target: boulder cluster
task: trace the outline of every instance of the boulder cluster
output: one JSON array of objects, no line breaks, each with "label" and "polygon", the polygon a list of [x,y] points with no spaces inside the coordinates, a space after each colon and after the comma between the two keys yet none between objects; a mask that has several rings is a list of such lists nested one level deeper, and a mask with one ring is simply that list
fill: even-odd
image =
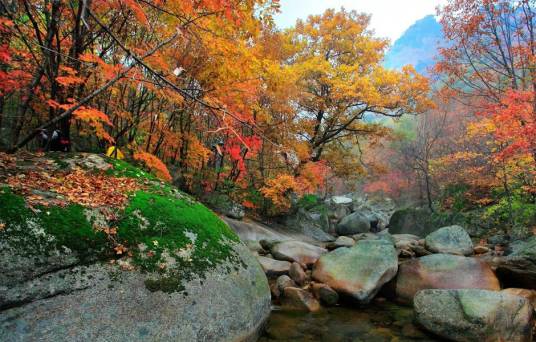
[{"label": "boulder cluster", "polygon": [[[536,295],[535,267],[536,263],[536,237],[516,244],[515,249],[506,254],[499,252],[493,242],[474,244],[466,229],[456,225],[437,228],[424,236],[409,233],[391,234],[387,228],[372,233],[375,224],[371,219],[370,213],[355,211],[337,221],[335,238],[329,242],[306,242],[293,239],[284,241],[262,240],[255,253],[269,280],[273,301],[286,309],[315,312],[323,306],[333,306],[343,302],[347,305],[366,305],[375,300],[390,299],[402,305],[413,305],[417,323],[423,328],[440,337],[456,341],[532,341],[534,322],[533,318]],[[348,207],[351,202],[337,197],[333,202]]]}]

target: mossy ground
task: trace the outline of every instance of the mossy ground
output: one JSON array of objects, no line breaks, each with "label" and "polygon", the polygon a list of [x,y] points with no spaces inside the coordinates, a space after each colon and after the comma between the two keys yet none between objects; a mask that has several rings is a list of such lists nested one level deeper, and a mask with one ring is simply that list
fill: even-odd
[{"label": "mossy ground", "polygon": [[171,292],[182,291],[184,282],[196,278],[204,279],[206,272],[222,264],[240,266],[240,259],[234,250],[234,244],[238,243],[238,238],[223,221],[207,208],[168,184],[157,181],[155,177],[123,161],[111,160],[113,168],[105,172],[112,176],[139,178],[148,185],[145,191],[139,191],[131,195],[129,203],[125,209],[119,212],[115,220],[108,225],[117,227],[117,234],[111,238],[100,230],[96,229],[94,219],[86,214],[87,208],[74,204],[63,207],[39,207],[30,209],[23,197],[14,193],[7,187],[0,188],[0,224],[4,225],[0,232],[0,242],[5,242],[23,255],[45,255],[68,249],[75,252],[82,260],[110,259],[126,256],[115,254],[114,246],[120,244],[126,247],[130,257],[128,261],[135,269],[149,273],[146,285],[149,290]]}]

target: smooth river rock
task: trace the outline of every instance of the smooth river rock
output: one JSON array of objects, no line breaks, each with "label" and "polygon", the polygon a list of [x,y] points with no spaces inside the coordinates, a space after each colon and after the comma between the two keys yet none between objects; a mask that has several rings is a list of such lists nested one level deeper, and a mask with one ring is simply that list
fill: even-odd
[{"label": "smooth river rock", "polygon": [[389,281],[396,275],[398,267],[397,254],[392,244],[383,240],[364,240],[356,242],[356,245],[350,248],[340,248],[322,256],[315,265],[313,271],[312,275],[314,279],[329,286],[339,293],[349,296],[361,303],[368,303],[373,298],[383,285]]},{"label": "smooth river rock", "polygon": [[487,263],[475,258],[466,257],[447,254],[434,254],[406,261],[400,264],[398,274],[396,280],[396,298],[398,302],[405,304],[411,304],[416,293],[421,290],[426,289],[457,289],[470,288],[492,290],[500,290],[499,281]]},{"label": "smooth river rock", "polygon": [[425,237],[425,247],[432,252],[437,253],[443,253],[467,256],[473,254],[473,244],[471,238],[463,227],[459,226],[449,226],[438,229]]},{"label": "smooth river rock", "polygon": [[347,236],[356,234],[361,233],[366,233],[370,232],[371,226],[370,222],[370,218],[366,215],[360,212],[355,212],[341,219],[341,221],[337,224],[336,228],[336,232],[338,235]]},{"label": "smooth river rock", "polygon": [[491,342],[497,341],[520,342],[532,342],[533,311],[532,307],[527,299],[503,292],[472,289],[442,290],[429,290],[421,290],[415,297],[414,306],[417,322],[426,329],[441,337],[455,341],[472,341]]},{"label": "smooth river rock", "polygon": [[288,287],[284,289],[283,294],[282,300],[281,300],[283,308],[289,310],[304,311],[315,312],[320,310],[320,303],[314,297],[310,292],[303,290],[299,288],[292,287]]},{"label": "smooth river rock", "polygon": [[315,263],[321,255],[327,252],[327,250],[323,248],[312,245],[304,242],[298,241],[286,241],[277,243],[271,247],[271,253],[276,259],[280,260],[284,260],[292,262],[297,262],[303,265],[311,265]]},{"label": "smooth river rock", "polygon": [[274,259],[262,256],[257,256],[257,260],[258,260],[261,266],[268,277],[275,277],[284,274],[288,274],[291,266],[291,263],[287,261],[274,260]]}]

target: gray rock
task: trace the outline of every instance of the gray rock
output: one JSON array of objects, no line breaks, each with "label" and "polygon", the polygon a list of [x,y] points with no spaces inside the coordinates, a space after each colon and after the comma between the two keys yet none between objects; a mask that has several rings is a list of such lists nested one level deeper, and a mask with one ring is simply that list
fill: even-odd
[{"label": "gray rock", "polygon": [[228,217],[232,218],[233,219],[239,220],[243,219],[245,215],[245,211],[243,206],[239,204],[232,202],[226,210],[224,210],[224,214]]},{"label": "gray rock", "polygon": [[415,296],[414,307],[417,321],[425,328],[435,334],[453,341],[494,341],[527,342],[532,341],[533,311],[528,299],[502,292],[470,289],[459,289],[457,290],[422,290]]},{"label": "gray rock", "polygon": [[55,341],[70,340],[105,341],[136,341],[159,340],[194,341],[220,341],[254,339],[270,313],[270,300],[268,284],[258,264],[244,246],[238,245],[237,249],[245,265],[238,267],[238,271],[232,271],[236,265],[230,263],[220,265],[202,279],[193,279],[184,283],[184,292],[165,293],[160,291],[152,292],[147,288],[147,279],[160,276],[132,271],[125,272],[115,265],[100,265],[80,266],[44,275],[10,288],[0,296],[13,304],[15,300],[23,300],[15,306],[0,311],[0,340],[8,342],[15,341]]},{"label": "gray rock", "polygon": [[283,294],[282,300],[281,300],[283,308],[290,310],[314,312],[320,310],[320,304],[314,297],[311,293],[301,289],[292,287],[288,287],[284,289]]},{"label": "gray rock", "polygon": [[359,212],[355,212],[345,217],[337,224],[336,229],[336,233],[339,235],[347,236],[356,234],[361,233],[366,233],[370,232],[371,225],[369,217]]},{"label": "gray rock", "polygon": [[391,234],[411,234],[423,237],[440,228],[440,226],[435,223],[430,212],[424,209],[418,209],[409,208],[405,209],[401,209],[394,212],[390,219],[388,227]]},{"label": "gray rock", "polygon": [[329,234],[330,224],[327,213],[314,211],[315,210],[308,211],[301,207],[296,213],[287,217],[285,224],[288,227],[292,230],[305,235],[315,240],[325,242],[334,240],[334,237]]},{"label": "gray rock", "polygon": [[293,262],[297,262],[303,265],[310,265],[314,264],[319,257],[323,254],[327,252],[327,250],[323,248],[312,245],[304,242],[298,241],[286,241],[280,242],[272,246],[271,252],[274,257],[279,260],[284,260]]},{"label": "gray rock", "polygon": [[343,196],[334,196],[331,198],[331,202],[336,205],[351,205],[353,201],[352,198],[347,197]]},{"label": "gray rock", "polygon": [[347,295],[362,303],[369,303],[383,285],[389,281],[396,275],[398,268],[398,263],[397,254],[392,244],[382,240],[364,240],[356,242],[356,245],[350,248],[340,248],[321,257],[315,265],[313,270],[312,277],[316,280],[329,286],[339,293]]},{"label": "gray rock", "polygon": [[294,282],[300,286],[302,286],[306,283],[307,276],[303,269],[301,265],[295,262],[293,262],[290,267],[289,271],[289,275],[290,277]]},{"label": "gray rock", "polygon": [[257,256],[257,259],[261,265],[264,271],[268,277],[275,277],[284,274],[288,274],[291,266],[291,263],[287,261],[283,261],[275,260],[271,258],[262,256]]},{"label": "gray rock", "polygon": [[467,256],[473,254],[473,244],[471,239],[463,227],[459,226],[447,226],[439,229],[429,234],[425,239],[425,244],[427,249],[435,253],[443,253]]},{"label": "gray rock", "polygon": [[507,287],[516,287],[532,289],[536,289],[536,236],[535,236],[521,243],[518,243],[514,251],[506,257],[499,257],[493,258],[490,262],[496,269],[497,276]]},{"label": "gray rock", "polygon": [[334,241],[334,245],[338,248],[339,247],[352,247],[355,243],[355,242],[352,238],[344,236],[340,236]]}]

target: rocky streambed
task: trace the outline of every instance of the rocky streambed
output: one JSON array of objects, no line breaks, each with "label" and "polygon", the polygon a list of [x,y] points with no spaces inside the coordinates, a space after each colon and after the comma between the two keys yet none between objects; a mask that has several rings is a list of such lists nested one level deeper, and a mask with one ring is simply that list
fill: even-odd
[{"label": "rocky streambed", "polygon": [[[303,239],[294,232],[291,237],[280,231],[270,236],[265,236],[267,227],[263,227],[259,236],[252,234],[255,223],[249,223],[248,236],[260,238],[246,242],[268,277],[272,296],[273,310],[263,341],[349,341],[433,340],[444,339],[458,341],[532,341],[534,326],[535,283],[533,279],[536,262],[536,237],[517,242],[511,248],[502,244],[497,248],[492,242],[475,244],[462,226],[448,226],[430,230],[424,237],[406,233],[390,234],[388,228],[372,234],[372,222],[364,225],[367,215],[353,215],[359,219],[339,219],[344,225],[331,241],[319,242],[304,234]],[[237,223],[231,220],[230,225],[236,227]]]}]

